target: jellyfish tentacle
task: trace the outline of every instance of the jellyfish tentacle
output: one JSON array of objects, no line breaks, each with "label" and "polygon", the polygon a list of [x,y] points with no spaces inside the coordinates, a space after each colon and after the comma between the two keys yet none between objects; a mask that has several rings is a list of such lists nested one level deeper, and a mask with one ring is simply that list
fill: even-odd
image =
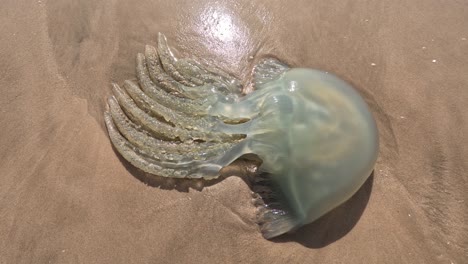
[{"label": "jellyfish tentacle", "polygon": [[135,82],[128,81],[124,83],[123,87],[129,96],[134,100],[135,104],[147,113],[151,114],[153,116],[157,117],[158,119],[162,119],[169,124],[174,125],[175,120],[179,117],[176,112],[160,104],[156,101],[151,98],[144,93]]},{"label": "jellyfish tentacle", "polygon": [[177,59],[172,52],[167,44],[167,40],[166,36],[159,32],[158,37],[158,43],[157,48],[160,60],[163,67],[168,74],[177,81],[187,86],[196,86],[196,83],[192,82],[188,80],[180,73],[176,67]]},{"label": "jellyfish tentacle", "polygon": [[202,64],[196,60],[188,58],[179,59],[178,64],[183,64],[190,65],[190,71],[181,72],[187,74],[195,75],[201,80],[205,83],[217,84],[214,86],[221,86],[225,91],[225,95],[235,94],[240,95],[242,91],[242,86],[241,81],[220,69],[212,66]]},{"label": "jellyfish tentacle", "polygon": [[[167,130],[171,130],[181,131],[185,134],[191,135],[195,139],[201,139],[207,141],[233,141],[238,140],[244,137],[244,134],[234,132],[242,132],[242,130],[227,130],[223,131],[217,127],[222,126],[223,122],[217,118],[210,116],[203,116],[196,118],[178,112],[159,104],[147,96],[139,89],[138,85],[127,80],[124,84],[125,90],[133,100],[133,103],[140,107],[142,111],[138,111],[138,108],[133,110],[140,113],[139,115],[145,116],[151,113],[158,119],[164,120],[166,122],[175,127],[176,128],[167,128]],[[116,93],[120,96],[124,96],[126,95],[117,89]]]},{"label": "jellyfish tentacle", "polygon": [[134,146],[129,143],[119,132],[115,126],[112,120],[110,113],[106,112],[104,117],[109,136],[114,146],[121,155],[134,166],[141,169],[146,172],[157,175],[165,177],[173,177],[182,178],[186,177],[188,172],[181,171],[177,171],[177,172],[173,169],[160,166],[160,164],[154,163],[152,159],[144,156],[137,152]]},{"label": "jellyfish tentacle", "polygon": [[120,132],[131,144],[149,154],[150,157],[160,160],[170,160],[174,161],[191,160],[205,160],[211,157],[216,157],[235,144],[235,142],[229,142],[215,144],[207,142],[194,143],[196,142],[187,143],[183,142],[177,143],[170,142],[151,137],[132,122],[128,118],[121,109],[117,102],[114,98],[109,98],[108,102],[109,106],[109,111],[116,126]]},{"label": "jellyfish tentacle", "polygon": [[[185,77],[197,87],[206,83],[215,83],[233,86],[240,88],[241,85],[239,80],[221,69],[211,66],[202,64],[196,60],[188,58],[176,58],[173,54],[167,42],[167,39],[164,34],[160,33],[158,35],[158,49],[160,52],[161,62],[165,61],[170,64],[175,68],[175,71],[181,75],[180,77]],[[240,94],[240,89],[234,90],[232,91]],[[168,67],[172,67],[169,64]]]},{"label": "jellyfish tentacle", "polygon": [[130,119],[135,123],[144,127],[145,128],[158,138],[166,140],[179,140],[183,141],[192,140],[201,140],[213,142],[218,142],[239,139],[243,136],[239,135],[229,135],[221,132],[211,131],[202,132],[204,131],[186,130],[179,127],[174,127],[151,116],[139,108],[126,92],[123,91],[117,84],[113,84],[113,93],[120,105],[127,114]]},{"label": "jellyfish tentacle", "polygon": [[[239,81],[232,77],[228,78],[223,76],[217,76],[200,67],[202,66],[189,59],[181,59],[177,61],[176,67],[184,69],[179,69],[187,79],[193,76],[198,76],[202,79],[196,83],[198,86],[187,86],[178,82],[163,70],[156,48],[146,44],[145,51],[146,65],[148,69],[149,76],[153,82],[167,92],[172,93],[178,96],[192,99],[203,98],[208,96],[214,93],[223,95],[232,98],[232,100],[237,99],[241,91]],[[214,68],[212,71],[216,71]]]},{"label": "jellyfish tentacle", "polygon": [[[240,95],[242,86],[239,80],[218,68],[204,65],[195,60],[188,58],[179,59],[175,57],[167,43],[167,38],[162,33],[158,33],[158,43],[157,52],[159,55],[162,67],[166,70],[167,74],[180,83],[185,85],[184,89],[194,93],[202,87],[206,86],[204,90],[208,90],[208,89],[220,92],[226,96],[236,97],[236,95]],[[191,89],[188,87],[194,87],[199,86],[195,89]]]},{"label": "jellyfish tentacle", "polygon": [[[237,106],[239,112],[242,116],[242,110],[245,109],[244,104],[249,104],[248,101],[243,104],[235,104],[232,102],[232,98],[228,98],[218,93],[212,93],[203,99],[194,100],[187,98],[183,98],[175,96],[160,89],[155,85],[149,77],[144,56],[143,54],[137,54],[137,76],[140,86],[145,94],[162,105],[176,111],[181,112],[187,115],[196,116],[203,116],[207,115],[224,117],[224,121],[230,122],[231,121],[235,121],[239,119],[236,114],[237,110],[233,109],[230,113],[225,113],[216,110],[222,110],[223,106]],[[216,106],[215,111],[208,112],[210,108],[212,108]],[[252,108],[250,116],[251,116],[256,112]],[[125,82],[132,82],[128,80]]]},{"label": "jellyfish tentacle", "polygon": [[144,55],[140,53],[137,56],[137,65],[136,69],[138,81],[143,91],[150,97],[165,106],[178,111],[193,115],[206,115],[206,105],[204,104],[209,104],[210,102],[215,100],[215,98],[206,98],[202,100],[194,100],[187,98],[178,97],[172,94],[166,92],[159,87],[155,85],[149,76],[148,70],[146,66],[146,61]]},{"label": "jellyfish tentacle", "polygon": [[148,69],[149,76],[153,82],[167,92],[174,94],[178,96],[193,99],[202,98],[208,96],[213,93],[217,92],[216,86],[214,84],[204,83],[198,86],[193,87],[191,86],[186,86],[178,82],[165,72],[163,70],[160,64],[156,49],[152,46],[146,45],[145,50],[146,65]]},{"label": "jellyfish tentacle", "polygon": [[219,170],[215,173],[208,174],[192,173],[193,169],[191,169],[205,163],[207,161],[196,160],[172,162],[174,161],[163,161],[157,160],[149,156],[144,152],[134,146],[124,137],[120,133],[118,129],[115,125],[109,112],[105,112],[104,118],[110,139],[117,150],[126,160],[136,167],[148,173],[164,177],[175,178],[201,178],[209,180],[219,177]]},{"label": "jellyfish tentacle", "polygon": [[[117,129],[112,122],[110,114],[106,113],[105,118],[106,125],[108,129],[109,135],[113,144],[116,148],[119,153],[128,161],[133,165],[148,173],[164,177],[177,178],[185,178],[189,177],[189,171],[186,166],[177,165],[180,163],[172,163],[161,161],[156,160],[141,153],[141,150],[137,149],[133,146],[119,133]],[[203,175],[199,175],[192,177],[203,178]]]},{"label": "jellyfish tentacle", "polygon": [[[162,151],[161,147],[158,141],[162,141],[148,135],[140,130],[136,125],[127,118],[123,112],[115,99],[111,97],[108,99],[109,111],[115,125],[121,134],[133,145],[144,152],[149,153],[152,157],[163,160],[180,159],[180,157],[176,157],[176,155],[180,156],[179,153],[170,152],[166,151]],[[167,142],[166,140],[161,142]]]},{"label": "jellyfish tentacle", "polygon": [[222,132],[228,134],[244,134],[248,137],[250,132],[252,129],[252,127],[256,121],[252,119],[245,122],[237,124],[228,124],[221,122],[220,122],[214,126],[214,130]]},{"label": "jellyfish tentacle", "polygon": [[205,84],[206,82],[199,77],[202,77],[202,72],[200,68],[196,65],[190,62],[191,61],[185,58],[181,58],[183,59],[177,59],[177,60],[174,65],[176,69],[180,74],[182,76],[189,82],[194,84],[194,87],[201,86]]},{"label": "jellyfish tentacle", "polygon": [[223,154],[216,162],[216,164],[222,167],[224,167],[230,164],[240,157],[245,154],[252,153],[252,151],[250,147],[249,148],[250,144],[251,143],[249,139],[244,139],[246,140],[241,141],[235,145]]},{"label": "jellyfish tentacle", "polygon": [[230,76],[221,70],[214,67],[205,66],[191,59],[185,58],[177,61],[175,66],[183,76],[190,80],[193,80],[193,76],[196,76],[196,81],[193,82],[198,85],[195,87],[186,87],[185,90],[192,93],[195,93],[203,88],[205,92],[211,91],[213,93],[218,93],[231,98],[233,100],[238,99],[241,94],[241,86],[240,81],[235,78]]},{"label": "jellyfish tentacle", "polygon": [[270,239],[277,236],[285,233],[289,231],[293,230],[298,227],[298,223],[292,215],[284,215],[277,211],[266,208],[260,212],[257,216],[257,220],[260,226],[260,230],[262,234],[266,239]]},{"label": "jellyfish tentacle", "polygon": [[143,110],[165,120],[167,122],[176,126],[185,128],[191,130],[207,131],[212,129],[213,127],[222,122],[218,119],[210,116],[203,116],[195,118],[184,113],[179,112],[171,109],[160,104],[148,96],[140,89],[138,85],[132,82],[124,82],[124,88],[126,91],[139,107]]},{"label": "jellyfish tentacle", "polygon": [[254,67],[253,75],[254,79],[254,85],[257,89],[261,89],[263,84],[270,82],[279,77],[283,73],[291,69],[287,65],[274,58],[264,58],[257,63]]},{"label": "jellyfish tentacle", "polygon": [[[262,142],[258,142],[252,138],[247,138],[243,140],[232,146],[216,159],[211,160],[194,167],[191,171],[191,174],[209,175],[213,175],[221,169],[227,166],[242,156],[246,154],[250,154],[252,153],[257,154],[257,151],[261,148],[268,150],[270,154],[273,154],[279,150],[273,146],[269,146]],[[281,165],[277,165],[275,170],[277,171],[281,169]],[[275,157],[281,157],[281,153],[276,153]],[[267,171],[274,171],[272,166]],[[265,159],[265,156],[258,156],[263,160]],[[266,152],[261,152],[262,154],[266,154]]]},{"label": "jellyfish tentacle", "polygon": [[[135,105],[133,101],[117,84],[113,83],[112,91],[116,99],[121,107],[127,115],[134,123],[143,127],[147,130],[151,132],[151,134],[157,138],[172,141],[176,139],[176,135],[174,132],[172,126],[168,124],[151,117]],[[187,135],[183,134],[181,135],[177,135],[181,140],[186,140],[190,138]]]},{"label": "jellyfish tentacle", "polygon": [[217,159],[214,159],[200,163],[196,166],[192,166],[190,171],[190,175],[194,175],[197,177],[218,177],[215,175],[219,175],[219,172],[222,168],[227,166],[236,160],[240,157],[245,154],[252,153],[249,147],[250,142],[248,139],[244,139],[233,146],[220,155]]},{"label": "jellyfish tentacle", "polygon": [[223,100],[223,98],[219,98],[216,102],[210,105],[207,109],[208,114],[210,115],[223,117],[229,120],[252,119],[256,117],[260,112],[259,108],[262,104],[266,97],[269,92],[269,89],[274,85],[268,84],[264,84],[262,89],[251,93],[241,98],[235,102],[231,102]]},{"label": "jellyfish tentacle", "polygon": [[181,84],[175,80],[163,70],[155,47],[146,44],[145,49],[145,53],[144,55],[146,59],[146,64],[150,78],[155,84],[160,87],[167,92],[182,96],[183,97],[187,97],[183,92],[182,84]]}]

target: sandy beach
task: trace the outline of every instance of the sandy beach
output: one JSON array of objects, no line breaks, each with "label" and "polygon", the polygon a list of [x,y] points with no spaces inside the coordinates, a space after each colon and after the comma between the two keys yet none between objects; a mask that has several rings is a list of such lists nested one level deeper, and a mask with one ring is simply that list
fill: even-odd
[{"label": "sandy beach", "polygon": [[[467,263],[468,259],[468,71],[468,3],[463,1],[314,1],[198,1],[93,1],[5,0],[0,9],[0,128],[0,263],[357,263]],[[155,179],[151,182],[116,153],[109,140],[103,119],[111,82],[120,83],[135,76],[135,56],[148,44],[155,45],[158,32],[163,32],[180,57],[194,57],[228,71],[246,82],[257,60],[266,56],[274,56],[295,67],[310,67],[334,73],[353,85],[367,102],[377,122],[380,135],[380,153],[373,175],[350,200],[315,222],[293,233],[270,240],[264,239],[258,229],[249,186],[241,178],[234,176],[210,183]]]}]

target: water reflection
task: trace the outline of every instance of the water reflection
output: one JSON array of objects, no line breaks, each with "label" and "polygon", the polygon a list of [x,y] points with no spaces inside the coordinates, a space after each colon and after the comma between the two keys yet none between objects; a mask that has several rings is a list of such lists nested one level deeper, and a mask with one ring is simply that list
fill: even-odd
[{"label": "water reflection", "polygon": [[228,8],[224,6],[211,6],[200,10],[200,14],[195,29],[197,33],[203,36],[202,41],[203,45],[212,53],[219,56],[232,63],[236,63],[248,53],[249,48],[249,31],[245,23]]},{"label": "water reflection", "polygon": [[234,39],[236,27],[233,23],[232,18],[230,14],[222,10],[218,10],[210,8],[204,11],[201,16],[203,21],[206,25],[206,27],[213,37],[219,40],[224,42],[231,41]]}]

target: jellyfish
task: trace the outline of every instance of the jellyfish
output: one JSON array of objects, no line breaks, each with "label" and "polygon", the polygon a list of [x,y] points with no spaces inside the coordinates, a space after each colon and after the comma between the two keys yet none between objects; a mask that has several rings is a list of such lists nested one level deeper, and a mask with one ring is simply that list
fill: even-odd
[{"label": "jellyfish", "polygon": [[189,58],[177,58],[169,47],[165,36],[159,32],[157,47],[146,45],[144,53],[136,55],[136,80],[126,80],[122,86],[112,83],[112,95],[108,99],[108,110],[103,114],[110,139],[117,152],[134,166],[152,175],[174,178],[199,178],[210,180],[220,177],[220,170],[246,154],[253,154],[261,160],[255,184],[265,187],[268,198],[256,203],[258,210],[257,219],[262,235],[268,239],[293,231],[304,225],[314,221],[350,198],[363,184],[371,173],[377,158],[379,140],[376,124],[366,103],[353,87],[333,74],[309,68],[292,68],[273,57],[261,59],[255,66],[252,74],[254,91],[243,96],[241,81],[222,70]]}]

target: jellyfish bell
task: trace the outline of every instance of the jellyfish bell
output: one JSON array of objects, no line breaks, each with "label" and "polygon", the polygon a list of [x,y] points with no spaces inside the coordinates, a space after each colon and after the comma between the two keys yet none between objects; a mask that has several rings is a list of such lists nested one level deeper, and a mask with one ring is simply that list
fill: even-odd
[{"label": "jellyfish bell", "polygon": [[262,220],[261,230],[265,237],[270,238],[287,232],[314,221],[350,198],[362,185],[371,173],[378,154],[378,131],[373,118],[365,102],[351,86],[334,75],[310,69],[291,69],[275,81],[279,83],[290,97],[291,113],[288,118],[284,118],[275,127],[282,126],[287,129],[286,133],[280,130],[277,141],[285,140],[282,144],[276,143],[277,149],[266,153],[256,153],[264,161],[269,159],[270,153],[288,153],[281,158],[262,164],[261,170],[268,172],[274,171],[271,175],[272,192],[279,197],[275,202],[280,204],[273,210],[268,210],[268,203],[258,218],[266,218]]},{"label": "jellyfish bell", "polygon": [[269,197],[256,204],[259,210],[258,219],[261,231],[265,238],[271,238],[298,228],[317,219],[351,197],[370,175],[377,157],[378,145],[378,132],[373,118],[365,102],[351,86],[334,75],[315,70],[302,68],[291,68],[275,59],[267,58],[260,61],[254,69],[255,91],[245,96],[240,95],[239,80],[216,68],[204,65],[189,59],[177,60],[167,45],[165,37],[160,34],[157,48],[147,46],[144,54],[137,54],[137,83],[126,81],[123,89],[114,83],[113,96],[109,100],[109,110],[104,115],[110,138],[117,151],[133,165],[149,173],[163,177],[215,179],[220,176],[220,170],[245,154],[254,154],[262,160],[259,170],[262,176],[253,182],[253,188],[262,183]]}]

